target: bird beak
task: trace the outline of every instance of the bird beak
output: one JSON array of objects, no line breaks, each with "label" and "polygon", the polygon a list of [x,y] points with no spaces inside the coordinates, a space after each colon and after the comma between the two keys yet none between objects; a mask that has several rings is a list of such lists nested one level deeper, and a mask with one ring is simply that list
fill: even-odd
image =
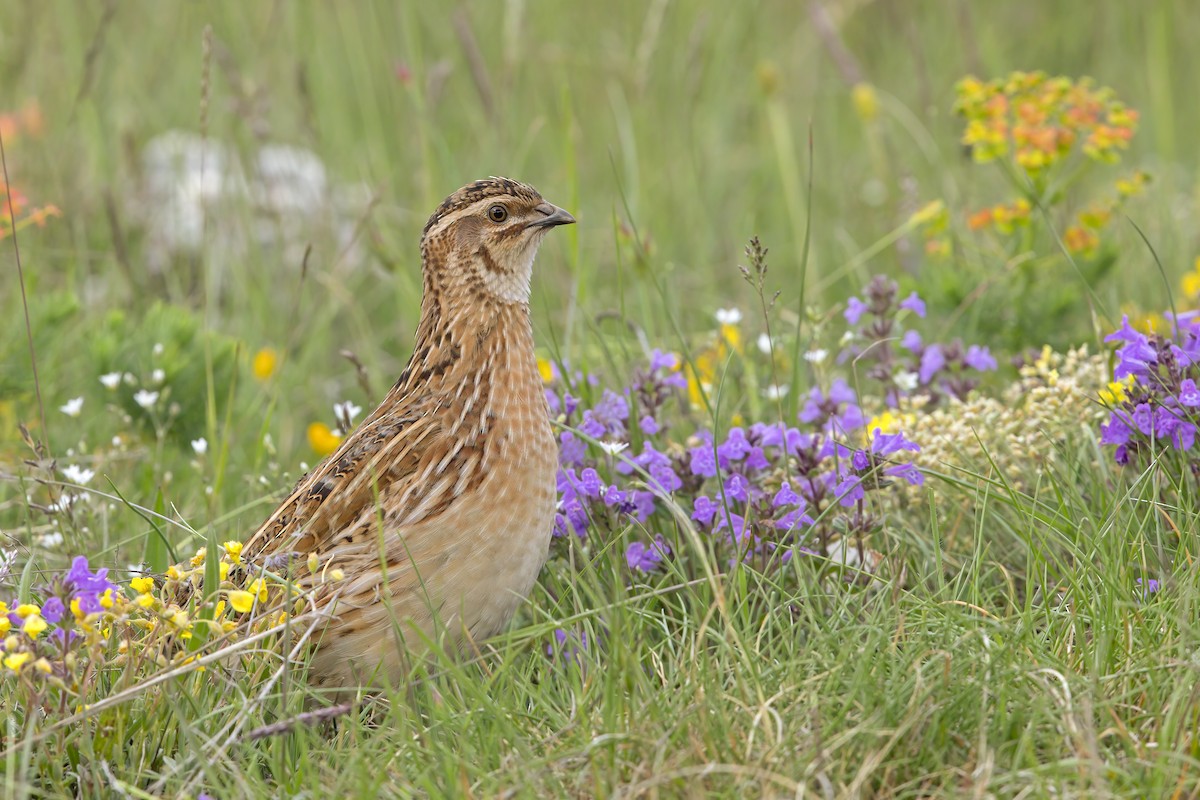
[{"label": "bird beak", "polygon": [[549,203],[542,203],[534,209],[541,214],[545,215],[544,218],[539,218],[529,224],[528,227],[547,228],[560,225],[574,224],[576,221],[574,217],[565,210]]}]

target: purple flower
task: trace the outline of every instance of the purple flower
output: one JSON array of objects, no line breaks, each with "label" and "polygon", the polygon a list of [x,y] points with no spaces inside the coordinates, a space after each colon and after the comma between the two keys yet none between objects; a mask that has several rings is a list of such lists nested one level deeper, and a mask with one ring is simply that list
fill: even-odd
[{"label": "purple flower", "polygon": [[730,430],[726,441],[717,448],[717,454],[720,466],[727,469],[731,462],[740,461],[749,453],[751,445],[747,439],[744,430],[740,427],[735,427]]},{"label": "purple flower", "polygon": [[775,527],[779,530],[786,532],[790,532],[801,526],[809,526],[814,524],[814,520],[801,507],[788,512],[775,521]]},{"label": "purple flower", "polygon": [[102,568],[94,573],[90,570],[87,558],[83,556],[79,556],[73,559],[72,566],[64,579],[69,589],[77,593],[82,593],[86,592],[100,594],[109,589],[116,589],[115,585],[107,579],[107,568]]},{"label": "purple flower", "polygon": [[711,444],[704,444],[690,449],[690,470],[694,476],[705,477],[714,477],[717,472],[717,465]]},{"label": "purple flower", "polygon": [[1132,434],[1131,430],[1118,412],[1112,412],[1109,422],[1101,425],[1101,444],[1112,445],[1123,445],[1127,444]]},{"label": "purple flower", "polygon": [[1160,584],[1159,580],[1151,578],[1144,581],[1141,577],[1135,580],[1137,585],[1140,589],[1140,600],[1145,600],[1151,595],[1157,593],[1160,589]]},{"label": "purple flower", "polygon": [[570,431],[563,431],[560,436],[559,460],[561,465],[578,465],[583,462],[586,454],[586,443],[577,437]]},{"label": "purple flower", "polygon": [[546,652],[549,657],[558,658],[567,663],[574,663],[582,666],[582,657],[589,649],[589,640],[586,632],[578,633],[573,632],[569,633],[561,628],[554,631],[554,642],[546,646]]},{"label": "purple flower", "polygon": [[857,297],[850,297],[847,302],[847,306],[844,312],[844,316],[848,323],[852,325],[857,325],[863,315],[868,309],[868,305]]},{"label": "purple flower", "polygon": [[1179,389],[1179,403],[1188,407],[1195,407],[1200,406],[1200,389],[1198,389],[1194,380],[1189,377],[1181,382]]},{"label": "purple flower", "polygon": [[945,366],[945,358],[940,345],[936,344],[932,344],[924,350],[921,357],[921,361],[919,369],[919,380],[921,384],[928,384],[936,374],[939,371]]},{"label": "purple flower", "polygon": [[633,513],[639,522],[645,522],[654,512],[656,508],[655,503],[654,493],[649,491],[635,491],[633,494]]},{"label": "purple flower", "polygon": [[996,370],[998,367],[996,360],[990,353],[988,348],[977,345],[971,345],[968,349],[964,357],[964,363],[968,366],[978,371],[983,371]]},{"label": "purple flower", "polygon": [[913,312],[919,317],[924,318],[926,315],[926,306],[924,302],[915,291],[906,298],[900,302],[899,307]]},{"label": "purple flower", "polygon": [[920,333],[915,330],[907,330],[904,334],[901,340],[901,346],[911,352],[916,352],[922,347],[923,341]]},{"label": "purple flower", "polygon": [[884,434],[881,429],[876,428],[870,447],[871,452],[877,455],[889,455],[903,450],[920,451],[920,446],[904,437],[903,433],[899,432],[892,434]]},{"label": "purple flower", "polygon": [[845,507],[853,506],[857,501],[864,498],[865,494],[861,479],[855,475],[849,475],[840,481],[834,489],[834,494],[838,499],[839,504]]},{"label": "purple flower", "polygon": [[855,470],[862,471],[867,470],[870,465],[870,460],[868,455],[865,451],[859,450],[855,450],[852,456],[851,461],[852,465]]},{"label": "purple flower", "polygon": [[57,624],[61,619],[65,611],[65,605],[61,598],[57,597],[51,597],[41,606],[41,616],[47,622],[53,624]]},{"label": "purple flower", "polygon": [[651,415],[644,415],[639,423],[639,427],[643,434],[647,436],[652,436],[656,434],[660,431],[660,427],[656,419]]},{"label": "purple flower", "polygon": [[856,394],[842,378],[834,381],[827,396],[817,387],[813,387],[804,406],[797,416],[803,422],[813,424],[823,424],[827,430],[844,434],[859,427],[865,422],[861,410],[857,404]]},{"label": "purple flower", "polygon": [[1143,402],[1136,406],[1132,416],[1132,420],[1136,428],[1143,434],[1150,436],[1154,436],[1154,414],[1148,403]]},{"label": "purple flower", "polygon": [[602,499],[606,506],[611,507],[623,505],[627,502],[627,493],[618,489],[615,485],[610,485],[604,491]]},{"label": "purple flower", "polygon": [[802,497],[794,491],[788,481],[784,481],[781,487],[774,497],[772,503],[775,508],[791,505],[802,504],[804,501]]},{"label": "purple flower", "polygon": [[694,509],[690,519],[705,527],[711,524],[713,519],[720,507],[711,498],[701,495],[694,500]]},{"label": "purple flower", "polygon": [[627,564],[630,569],[648,573],[658,567],[664,557],[670,554],[670,548],[660,535],[650,546],[640,541],[635,541],[629,544],[625,551],[625,557]]},{"label": "purple flower", "polygon": [[884,470],[885,475],[902,479],[912,485],[923,485],[924,481],[924,475],[916,465],[910,463],[908,464],[901,464],[889,467]]},{"label": "purple flower", "polygon": [[583,413],[583,420],[578,427],[581,433],[593,439],[601,439],[607,433],[608,429],[603,422],[596,418],[594,411],[588,410]]},{"label": "purple flower", "polygon": [[1117,351],[1118,363],[1114,370],[1114,379],[1119,380],[1128,375],[1149,377],[1150,365],[1157,362],[1157,355],[1146,335],[1135,330],[1129,325],[1127,316],[1123,316],[1122,327],[1105,338],[1105,342],[1121,341],[1126,343]]},{"label": "purple flower", "polygon": [[585,496],[592,499],[598,499],[603,491],[604,485],[595,469],[590,467],[584,469],[580,475],[579,482],[579,486]]},{"label": "purple flower", "polygon": [[746,479],[741,474],[734,474],[725,482],[724,487],[726,495],[731,499],[740,502],[746,502],[748,498],[747,485]]},{"label": "purple flower", "polygon": [[653,372],[663,369],[670,371],[674,370],[678,366],[679,362],[678,356],[673,353],[668,353],[656,348],[651,352],[649,367],[650,371]]}]

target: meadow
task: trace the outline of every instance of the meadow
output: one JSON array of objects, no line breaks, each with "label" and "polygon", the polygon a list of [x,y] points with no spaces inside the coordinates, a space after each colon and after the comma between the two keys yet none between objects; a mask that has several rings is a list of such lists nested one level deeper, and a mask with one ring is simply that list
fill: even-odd
[{"label": "meadow", "polygon": [[[942,1],[684,2],[390,4],[72,3],[62,0],[7,8],[0,40],[0,144],[3,148],[0,309],[0,781],[5,797],[639,796],[894,797],[1200,797],[1200,589],[1196,558],[1200,343],[1200,152],[1191,75],[1200,74],[1200,14],[1184,0],[955,3]],[[305,649],[284,644],[288,620],[258,613],[262,586],[241,582],[240,541],[382,396],[410,357],[421,287],[418,241],[429,212],[457,186],[490,174],[526,180],[579,221],[549,237],[536,263],[531,309],[548,399],[560,439],[559,514],[549,564],[511,629],[466,660],[434,655],[394,692],[331,695],[305,683]],[[216,587],[178,603],[180,585]]]}]

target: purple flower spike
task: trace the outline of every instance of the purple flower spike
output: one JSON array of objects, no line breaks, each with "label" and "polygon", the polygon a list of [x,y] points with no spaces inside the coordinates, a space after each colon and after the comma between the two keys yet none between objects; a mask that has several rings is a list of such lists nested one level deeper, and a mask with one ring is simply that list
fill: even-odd
[{"label": "purple flower spike", "polygon": [[649,545],[639,541],[632,542],[625,550],[625,556],[628,567],[632,570],[643,572],[649,572],[657,568],[665,557],[670,554],[670,548],[660,535]]},{"label": "purple flower spike", "polygon": [[694,509],[690,519],[705,527],[711,524],[714,517],[719,509],[719,506],[711,498],[702,495],[696,498],[694,502]]},{"label": "purple flower spike", "polygon": [[1179,403],[1188,407],[1195,407],[1200,406],[1200,389],[1198,389],[1194,380],[1190,378],[1181,381],[1179,392]]},{"label": "purple flower spike", "polygon": [[638,424],[643,434],[647,436],[652,436],[656,434],[660,431],[660,427],[656,419],[651,415],[644,415]]},{"label": "purple flower spike", "polygon": [[968,349],[964,357],[964,363],[968,366],[978,371],[989,371],[998,369],[998,365],[995,359],[990,353],[989,348],[976,345],[971,345]]},{"label": "purple flower spike", "polygon": [[926,348],[922,355],[919,370],[919,380],[921,384],[928,384],[933,378],[945,365],[945,358],[940,345],[934,344]]},{"label": "purple flower spike", "polygon": [[57,597],[51,597],[41,606],[41,616],[47,622],[53,624],[57,624],[61,619],[65,611],[65,606],[61,598]]},{"label": "purple flower spike", "polygon": [[910,310],[919,317],[924,318],[926,315],[926,306],[924,302],[915,291],[906,298],[900,302],[899,307],[905,309]]},{"label": "purple flower spike", "polygon": [[912,330],[906,331],[901,340],[901,346],[911,352],[919,351],[923,344],[923,340],[919,332]]}]

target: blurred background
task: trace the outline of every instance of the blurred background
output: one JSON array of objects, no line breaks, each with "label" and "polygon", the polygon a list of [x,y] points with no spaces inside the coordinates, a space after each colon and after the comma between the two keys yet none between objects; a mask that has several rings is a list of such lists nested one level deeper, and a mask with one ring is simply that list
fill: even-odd
[{"label": "blurred background", "polygon": [[[533,312],[543,356],[601,368],[639,358],[647,344],[678,350],[713,327],[717,308],[751,309],[757,301],[736,268],[751,235],[770,248],[769,286],[795,330],[809,307],[833,309],[878,271],[927,297],[949,333],[973,336],[1005,350],[1090,341],[1121,313],[1164,308],[1197,254],[1197,107],[1187,75],[1200,75],[1200,10],[1186,0],[979,4],[938,0],[714,3],[659,0],[568,5],[513,0],[489,3],[151,3],[23,3],[6,10],[0,42],[4,150],[18,214],[19,242],[51,452],[125,451],[132,480],[149,492],[175,481],[179,504],[232,506],[280,486],[321,453],[312,422],[334,426],[333,402],[371,407],[406,362],[418,304],[420,230],[438,201],[463,183],[492,173],[527,180],[581,223],[550,238],[536,267]],[[1154,190],[1123,205],[1097,248],[1072,262],[1052,237],[1007,254],[971,239],[969,214],[1013,197],[1008,175],[994,165],[973,163],[954,106],[961,77],[1000,78],[1015,69],[1092,78],[1140,113],[1138,131],[1120,162],[1083,173],[1052,211],[1060,235],[1087,200],[1135,169],[1149,173]],[[15,423],[40,427],[11,235],[0,245],[0,455],[9,462],[24,452]],[[942,201],[949,233],[930,248],[913,215]],[[181,468],[200,455],[202,480],[178,485]]]}]

